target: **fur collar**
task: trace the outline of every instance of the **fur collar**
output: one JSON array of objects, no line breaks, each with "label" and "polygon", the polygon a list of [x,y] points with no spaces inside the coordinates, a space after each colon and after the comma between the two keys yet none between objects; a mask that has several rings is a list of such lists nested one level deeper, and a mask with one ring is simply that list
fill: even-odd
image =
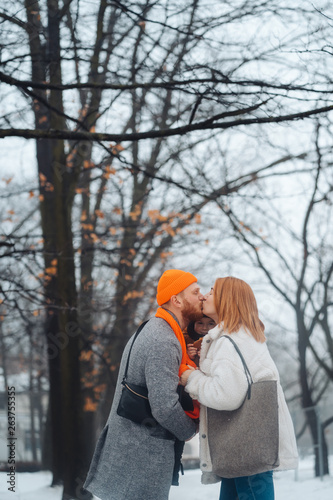
[{"label": "fur collar", "polygon": [[221,336],[225,333],[223,328],[223,324],[222,323],[220,324],[215,326],[213,329],[209,330],[208,334],[207,335],[211,340],[215,340]]}]

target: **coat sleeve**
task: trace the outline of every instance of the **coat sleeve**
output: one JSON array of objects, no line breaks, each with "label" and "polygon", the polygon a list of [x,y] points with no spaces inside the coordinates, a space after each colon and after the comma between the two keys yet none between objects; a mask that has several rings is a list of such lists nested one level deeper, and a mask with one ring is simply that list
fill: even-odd
[{"label": "coat sleeve", "polygon": [[229,346],[223,345],[224,341],[219,341],[219,345],[217,346],[211,359],[207,358],[203,360],[199,370],[194,371],[190,375],[186,386],[186,390],[193,399],[197,399],[200,403],[208,407],[218,410],[233,410],[239,408],[245,399],[248,388],[247,380],[243,366],[237,353],[230,350]]},{"label": "coat sleeve", "polygon": [[179,378],[178,374],[181,358],[181,348],[179,343],[173,332],[167,339],[161,335],[157,337],[150,347],[145,367],[145,373],[146,383],[148,390],[148,395],[153,416],[161,425],[175,435],[179,440],[186,440],[193,436],[196,430],[196,426],[192,419],[187,416],[180,404],[177,389]]}]

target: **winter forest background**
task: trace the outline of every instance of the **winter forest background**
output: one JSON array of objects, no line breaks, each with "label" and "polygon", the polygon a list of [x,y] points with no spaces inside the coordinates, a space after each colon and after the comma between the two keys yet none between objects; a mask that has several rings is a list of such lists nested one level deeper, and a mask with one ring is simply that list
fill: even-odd
[{"label": "winter forest background", "polygon": [[[7,433],[7,387],[16,386],[17,398],[25,412],[17,413],[17,433],[26,428],[20,444],[29,450],[29,465],[53,471],[53,484],[64,483],[64,498],[79,498],[78,487],[83,482],[98,434],[110,408],[122,349],[137,325],[154,313],[156,281],[165,268],[178,267],[195,273],[205,293],[218,276],[234,275],[249,282],[255,291],[272,355],[279,367],[284,388],[294,419],[299,442],[306,436],[315,456],[315,474],[329,473],[328,456],[332,449],[333,397],[333,337],[332,332],[333,278],[332,216],[333,210],[332,117],[333,10],[331,2],[320,0],[140,0],[2,0],[0,10],[0,101],[1,175],[0,179],[1,255],[0,323],[1,365],[0,421],[2,437]],[[21,468],[29,466],[22,450]]]}]

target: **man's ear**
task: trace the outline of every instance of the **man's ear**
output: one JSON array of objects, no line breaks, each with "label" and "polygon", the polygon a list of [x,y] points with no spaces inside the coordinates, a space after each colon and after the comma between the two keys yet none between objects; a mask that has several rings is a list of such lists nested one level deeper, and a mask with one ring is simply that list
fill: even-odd
[{"label": "man's ear", "polygon": [[181,307],[182,303],[182,301],[181,301],[179,296],[177,295],[173,295],[172,297],[171,295],[170,301],[173,306],[178,308]]}]

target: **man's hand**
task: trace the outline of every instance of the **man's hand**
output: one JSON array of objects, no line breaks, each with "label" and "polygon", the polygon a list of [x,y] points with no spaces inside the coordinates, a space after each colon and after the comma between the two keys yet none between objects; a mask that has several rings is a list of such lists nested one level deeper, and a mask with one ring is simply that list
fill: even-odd
[{"label": "man's hand", "polygon": [[195,372],[195,368],[189,366],[188,369],[189,370],[184,371],[180,378],[180,384],[184,386],[186,386],[189,376],[194,370]]}]

